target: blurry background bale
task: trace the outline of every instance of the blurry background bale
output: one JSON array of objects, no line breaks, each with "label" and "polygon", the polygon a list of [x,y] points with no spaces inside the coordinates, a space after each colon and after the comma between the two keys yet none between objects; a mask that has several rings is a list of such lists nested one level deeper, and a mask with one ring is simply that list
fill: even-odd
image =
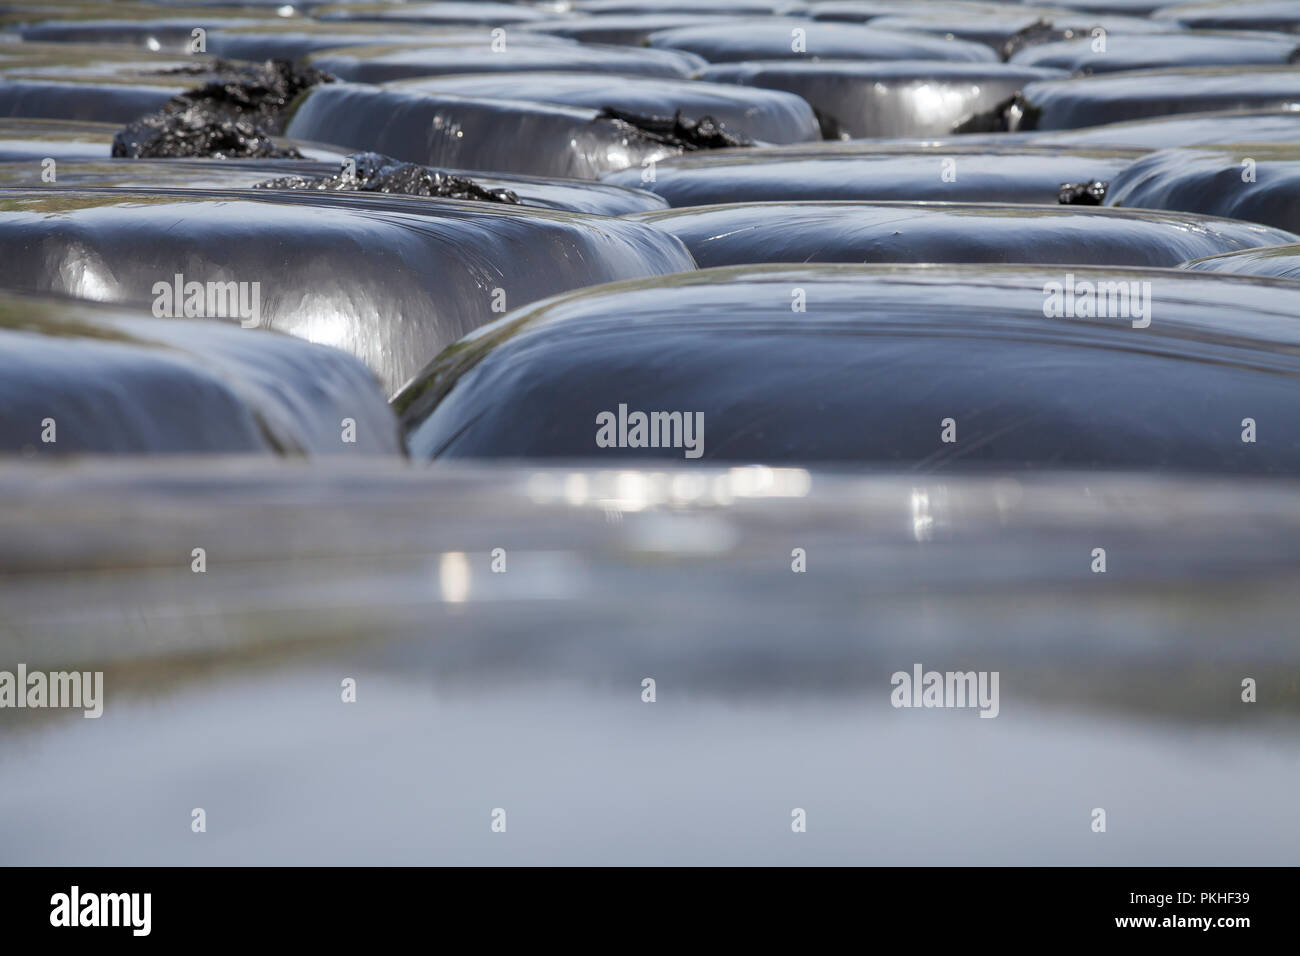
[{"label": "blurry background bale", "polygon": [[[1292,484],[1127,475],[943,477],[906,473],[852,476],[747,467],[409,469],[267,467],[232,458],[187,465],[89,463],[86,468],[0,467],[0,642],[6,661],[105,670],[105,717],[86,721],[78,711],[10,711],[0,731],[0,833],[9,863],[703,863],[1289,863],[1300,833],[1290,794],[1300,782],[1300,650],[1288,636],[1300,592],[1300,495]],[[923,668],[1000,672],[999,712],[891,708],[892,673]],[[210,832],[198,838],[187,827],[191,805],[206,807]],[[508,810],[508,836],[489,831],[491,808]],[[1089,832],[1092,807],[1108,810],[1110,832]],[[791,835],[791,807],[807,809],[808,833]],[[1093,548],[1107,548],[1108,573],[1090,572]],[[191,550],[207,547],[207,572],[191,572]],[[793,548],[805,549],[808,573],[791,573]],[[1258,703],[1242,703],[1244,677],[1258,682]],[[343,679],[356,680],[356,704],[341,703]],[[502,548],[507,571],[493,573],[493,548]]]}]

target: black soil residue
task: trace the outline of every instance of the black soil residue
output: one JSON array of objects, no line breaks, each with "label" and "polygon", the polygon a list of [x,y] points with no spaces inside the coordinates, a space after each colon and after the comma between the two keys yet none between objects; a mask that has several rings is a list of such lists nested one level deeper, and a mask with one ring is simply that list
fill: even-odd
[{"label": "black soil residue", "polygon": [[1058,195],[1058,203],[1068,205],[1078,205],[1099,206],[1103,205],[1110,182],[1094,181],[1079,183],[1065,183],[1060,185]]},{"label": "black soil residue", "polygon": [[286,109],[301,92],[319,83],[332,81],[334,77],[308,67],[298,67],[288,60],[271,60],[262,65],[233,63],[218,59],[211,64],[160,72],[187,74],[215,73],[214,78],[198,88],[176,95],[158,111],[133,122],[115,136],[111,155],[121,158],[302,158],[296,150],[277,147],[270,138],[282,131]]},{"label": "black soil residue", "polygon": [[1024,97],[1022,92],[1017,92],[988,111],[974,114],[955,126],[953,130],[954,134],[1027,131],[1035,129],[1041,110],[1029,104]]},{"label": "black soil residue", "polygon": [[709,116],[702,117],[697,121],[684,120],[679,110],[671,117],[645,116],[606,107],[600,113],[601,118],[610,119],[635,129],[643,137],[665,146],[680,148],[686,151],[746,147],[753,146],[752,141],[731,133]]},{"label": "black soil residue", "polygon": [[1040,19],[1010,36],[1003,44],[999,51],[1003,61],[1008,61],[1016,53],[1022,49],[1039,44],[1074,39],[1078,37],[1091,35],[1091,30],[1080,30],[1069,28],[1058,29],[1053,26],[1051,22]]},{"label": "black soil residue", "polygon": [[481,186],[467,178],[420,165],[404,162],[373,152],[351,154],[336,175],[322,177],[285,177],[256,184],[253,188],[274,189],[377,192],[418,196],[483,201],[517,205],[520,201],[515,193],[507,189],[492,189]]}]

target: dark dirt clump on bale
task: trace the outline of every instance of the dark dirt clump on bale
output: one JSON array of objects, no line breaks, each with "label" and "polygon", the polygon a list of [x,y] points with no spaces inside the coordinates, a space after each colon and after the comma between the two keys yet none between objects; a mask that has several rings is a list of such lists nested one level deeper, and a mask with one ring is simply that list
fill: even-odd
[{"label": "dark dirt clump on bale", "polygon": [[1110,183],[1094,180],[1089,182],[1061,184],[1058,195],[1058,203],[1068,205],[1079,205],[1102,206]]},{"label": "dark dirt clump on bale", "polygon": [[1034,130],[1041,110],[1029,105],[1021,92],[1017,92],[1007,99],[997,104],[990,110],[975,114],[955,126],[953,130],[954,134],[1020,131]]},{"label": "dark dirt clump on bale", "polygon": [[134,121],[114,137],[112,156],[122,158],[302,158],[295,149],[278,147],[270,138],[282,131],[285,109],[301,92],[317,84],[334,80],[330,75],[283,60],[271,60],[262,65],[236,64],[216,59],[211,65],[178,68],[165,72],[187,74],[215,73],[215,77],[200,87],[174,96],[161,110]]},{"label": "dark dirt clump on bale", "polygon": [[614,120],[632,127],[644,137],[661,144],[689,151],[753,146],[753,142],[728,131],[710,116],[705,116],[696,121],[683,119],[679,110],[671,117],[645,116],[607,107],[601,111],[601,117]]},{"label": "dark dirt clump on bale", "polygon": [[1080,36],[1091,35],[1091,31],[1068,28],[1057,29],[1050,21],[1040,19],[1016,32],[1005,41],[999,51],[1002,60],[1007,61],[1020,50],[1039,44],[1073,39]]},{"label": "dark dirt clump on bale", "polygon": [[253,188],[308,190],[351,190],[515,204],[520,202],[516,194],[508,189],[491,189],[483,187],[467,178],[420,165],[404,162],[372,152],[352,154],[336,174],[324,177],[285,177],[256,184]]}]

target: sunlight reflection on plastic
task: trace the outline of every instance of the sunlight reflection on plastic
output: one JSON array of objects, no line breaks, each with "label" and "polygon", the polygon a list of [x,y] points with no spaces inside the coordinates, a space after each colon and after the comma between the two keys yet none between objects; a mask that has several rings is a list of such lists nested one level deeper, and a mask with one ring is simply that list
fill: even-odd
[{"label": "sunlight reflection on plastic", "polygon": [[588,483],[586,474],[581,473],[572,473],[566,477],[564,484],[564,498],[570,505],[579,506],[583,505],[587,499],[587,489]]},{"label": "sunlight reflection on plastic", "polygon": [[462,552],[446,552],[441,555],[439,567],[439,577],[443,601],[450,603],[464,603],[469,597],[471,586],[471,570],[466,555]]},{"label": "sunlight reflection on plastic", "polygon": [[678,507],[691,504],[729,506],[738,498],[803,498],[810,493],[812,481],[808,471],[801,468],[777,468],[756,465],[729,468],[725,471],[708,471],[688,473],[648,472],[634,470],[562,473],[543,471],[533,472],[525,481],[524,492],[536,505],[563,502],[575,507],[588,505],[625,512],[635,512],[662,506]]},{"label": "sunlight reflection on plastic", "polygon": [[911,507],[913,536],[918,542],[931,540],[933,534],[934,520],[930,507],[929,493],[924,490],[913,489],[911,493]]}]

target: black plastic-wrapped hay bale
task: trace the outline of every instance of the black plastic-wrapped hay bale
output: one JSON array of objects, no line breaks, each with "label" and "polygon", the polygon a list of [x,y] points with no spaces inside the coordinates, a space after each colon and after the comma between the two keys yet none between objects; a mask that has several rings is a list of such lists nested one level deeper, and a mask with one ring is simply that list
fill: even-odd
[{"label": "black plastic-wrapped hay bale", "polygon": [[924,34],[882,30],[850,24],[830,24],[793,17],[772,17],[747,21],[687,26],[655,32],[646,41],[652,48],[688,51],[711,63],[728,63],[785,59],[798,60],[926,60],[965,62],[991,62],[998,58],[985,44],[937,37]]},{"label": "black plastic-wrapped hay bale", "polygon": [[[197,17],[192,15],[146,19],[126,19],[110,18],[53,20],[25,25],[16,31],[26,43],[74,43],[78,44],[131,45],[148,51],[176,54],[189,54],[194,51],[196,41],[195,30],[199,27],[209,35],[219,29],[252,26],[264,21],[252,16]],[[203,36],[206,48],[208,36]],[[217,52],[209,48],[202,52]]]},{"label": "black plastic-wrapped hay bale", "polygon": [[0,294],[0,452],[26,455],[256,453],[327,455],[358,454],[401,455],[397,425],[374,378],[358,361],[340,351],[272,333],[249,330],[225,321],[157,317],[116,305]]},{"label": "black plastic-wrapped hay bale", "polygon": [[81,76],[68,73],[59,78],[49,78],[6,71],[0,79],[0,116],[16,118],[38,118],[101,122],[126,123],[161,107],[190,83],[171,81],[166,77],[125,76],[117,82],[107,82],[103,77]]},{"label": "black plastic-wrapped hay bale", "polygon": [[104,158],[110,157],[113,138],[120,129],[116,124],[81,121],[31,118],[0,118],[0,161],[28,162],[32,172],[39,175],[40,171],[39,161],[49,157],[54,160]]},{"label": "black plastic-wrapped hay bale", "polygon": [[4,191],[0,216],[0,255],[8,266],[0,275],[0,283],[22,291],[51,292],[149,307],[158,305],[157,283],[169,286],[177,274],[186,281],[260,283],[258,325],[342,349],[362,360],[392,392],[446,346],[510,308],[574,288],[608,281],[693,269],[693,260],[677,240],[646,225],[619,219],[487,203],[356,194],[185,191],[164,195],[115,190],[65,190],[52,196],[48,190]]},{"label": "black plastic-wrapped hay bale", "polygon": [[658,31],[685,26],[711,23],[738,22],[742,17],[721,13],[666,12],[643,12],[628,14],[612,14],[590,17],[537,21],[522,26],[521,31],[532,34],[565,38],[580,42],[639,46],[644,45],[649,36]]},{"label": "black plastic-wrapped hay bale", "polygon": [[984,43],[1006,60],[1018,51],[1038,44],[1083,37],[1093,38],[1095,30],[1101,30],[1109,37],[1118,33],[1141,34],[1165,31],[1168,27],[1145,18],[1111,14],[1100,16],[1079,12],[1007,5],[972,11],[958,7],[946,9],[944,4],[935,3],[933,10],[930,4],[909,7],[905,13],[872,17],[870,24],[873,28],[927,33]]},{"label": "black plastic-wrapped hay bale", "polygon": [[[244,113],[256,113],[264,123],[287,104],[285,100],[307,85],[329,79],[308,69],[283,62],[243,63],[202,54],[166,54],[115,47],[68,43],[23,43],[6,46],[0,62],[0,116],[128,123],[187,98],[192,103],[221,104]],[[272,123],[268,132],[277,132]]]},{"label": "black plastic-wrapped hay bale", "polygon": [[639,75],[648,77],[687,78],[704,65],[702,59],[680,51],[579,44],[545,43],[507,44],[503,52],[493,52],[491,36],[485,35],[469,43],[353,47],[317,53],[307,57],[312,66],[348,81],[370,83],[379,83],[408,78],[465,73],[557,71]]},{"label": "black plastic-wrapped hay bale", "polygon": [[543,20],[549,16],[548,12],[529,5],[491,0],[442,0],[442,2],[385,4],[371,3],[325,5],[313,12],[313,17],[321,22],[354,24],[370,21],[394,24],[451,25],[456,26],[479,25],[508,25]]},{"label": "black plastic-wrapped hay bale", "polygon": [[922,6],[912,0],[816,0],[799,10],[799,14],[816,20],[845,23],[867,23],[884,17],[921,15],[936,16],[949,14],[979,16],[990,14],[1004,16],[1017,16],[1025,12],[1010,4],[971,3],[964,0],[927,0]]},{"label": "black plastic-wrapped hay bale", "polygon": [[1028,136],[1027,142],[1044,145],[1077,147],[1090,146],[1132,147],[1153,150],[1171,147],[1228,143],[1285,142],[1300,142],[1300,110],[1282,109],[1230,110],[1183,114],[1104,124],[1077,129],[1036,134],[1001,134]]},{"label": "black plastic-wrapped hay bale", "polygon": [[1062,130],[1185,113],[1231,110],[1283,110],[1300,101],[1300,70],[1281,66],[1257,66],[1253,67],[1189,67],[1048,80],[1027,84],[1018,99],[1000,110],[1002,124],[1010,130]]},{"label": "black plastic-wrapped hay bale", "polygon": [[449,168],[597,180],[605,172],[644,165],[682,152],[594,109],[510,100],[457,96],[402,88],[340,83],[315,88],[302,102],[286,128],[290,136],[354,150],[374,151],[410,162]]},{"label": "black plastic-wrapped hay bale", "polygon": [[1183,147],[1155,152],[1141,159],[1115,177],[1107,193],[1107,206],[1170,210],[1221,216],[1293,230],[1300,230],[1300,146],[1287,143],[1266,143],[1213,146]]},{"label": "black plastic-wrapped hay bale", "polygon": [[999,108],[1029,83],[1065,76],[1061,71],[1007,65],[1000,63],[943,62],[930,60],[801,62],[773,61],[714,65],[700,72],[700,79],[784,90],[797,94],[810,103],[823,121],[823,134],[828,138],[853,137],[912,137],[941,136],[954,132],[957,128]]},{"label": "black plastic-wrapped hay bale", "polygon": [[1009,62],[1024,65],[1056,68],[1078,73],[1096,74],[1149,69],[1175,68],[1193,64],[1197,66],[1239,66],[1288,64],[1294,62],[1300,45],[1300,38],[1265,34],[1184,32],[1106,35],[1104,47],[1099,50],[1093,37],[1086,35],[1078,38],[1036,45],[1021,50],[1010,57]]},{"label": "black plastic-wrapped hay bale", "polygon": [[[491,46],[491,32],[478,27],[423,27],[411,24],[390,24],[366,22],[310,21],[307,25],[298,19],[282,22],[269,22],[251,26],[232,26],[212,30],[207,37],[208,51],[215,55],[235,59],[258,61],[274,58],[299,59],[318,52],[364,46],[403,45],[422,42],[437,46]],[[508,44],[517,45],[566,44],[564,38],[512,29]]]},{"label": "black plastic-wrapped hay bale", "polygon": [[678,207],[737,202],[779,202],[821,200],[914,200],[975,202],[1055,203],[1061,183],[1092,179],[1108,180],[1143,154],[1141,150],[1078,149],[1055,147],[962,145],[928,146],[916,145],[873,145],[866,143],[827,143],[812,147],[789,147],[685,155],[657,163],[651,180],[638,168],[606,174],[604,181],[651,191]]},{"label": "black plastic-wrapped hay bale", "polygon": [[1171,267],[1200,256],[1294,241],[1292,233],[1255,224],[1186,213],[1070,206],[900,202],[803,202],[799,203],[743,203],[693,207],[638,214],[630,217],[668,231],[686,245],[701,268],[764,263],[817,262],[852,263],[1047,263],[1141,267]]},{"label": "black plastic-wrapped hay bale", "polygon": [[1300,279],[1300,243],[1250,249],[1201,258],[1182,264],[1181,268],[1196,271],[1293,279]]},{"label": "black plastic-wrapped hay bale", "polygon": [[481,74],[401,81],[391,88],[492,99],[523,100],[599,110],[608,108],[645,117],[672,117],[678,114],[690,122],[706,117],[742,138],[776,144],[786,144],[821,140],[821,132],[813,109],[800,97],[783,91],[741,87],[731,84],[660,78],[608,76],[593,83],[591,75],[580,73],[545,72],[517,74]]},{"label": "black plastic-wrapped hay bale", "polygon": [[793,5],[791,0],[572,0],[575,11],[584,15],[608,16],[680,13],[723,15],[738,17],[763,17],[780,14]]},{"label": "black plastic-wrapped hay bale", "polygon": [[1293,0],[1250,0],[1249,4],[1235,0],[1215,0],[1211,2],[1164,5],[1150,16],[1155,22],[1173,22],[1189,28],[1270,31],[1300,33],[1300,9]]},{"label": "black plastic-wrapped hay bale", "polygon": [[[112,187],[155,192],[174,190],[248,190],[279,178],[301,178],[308,181],[323,177],[338,177],[345,156],[336,161],[310,160],[176,160],[172,159],[136,160],[71,158],[58,160],[57,171],[59,185],[82,188]],[[609,216],[666,208],[666,201],[644,190],[588,181],[500,174],[490,175],[454,170],[440,170],[451,175],[463,175],[487,190],[508,190],[518,198],[519,205]],[[5,162],[6,141],[0,134],[0,186],[41,186],[42,166],[25,157]],[[288,188],[313,188],[308,182]]]},{"label": "black plastic-wrapped hay bale", "polygon": [[1132,16],[1148,16],[1160,8],[1169,5],[1163,0],[1070,0],[1070,8],[1081,12],[1099,15],[1108,14],[1118,14]]},{"label": "black plastic-wrapped hay bale", "polygon": [[119,125],[106,152],[124,156],[296,155],[298,146],[277,141],[284,110],[302,89],[331,78],[285,61],[241,63],[200,55],[192,57],[157,57],[137,52],[66,44],[38,44],[33,51],[20,44],[15,55],[0,55],[0,117],[112,123]]},{"label": "black plastic-wrapped hay bale", "polygon": [[[1297,476],[1300,470],[1300,331],[1300,286],[1288,282],[1187,272],[1048,266],[837,266],[793,265],[717,269],[575,292],[508,315],[442,355],[397,398],[413,458],[580,458],[615,463],[734,461],[784,465],[829,462],[902,467],[922,472],[983,466],[1007,470],[1120,468]],[[1148,324],[1108,308],[1106,317],[1047,317],[1064,286],[1098,295],[1112,285],[1139,286]],[[678,412],[692,420],[692,433],[660,418],[655,448],[631,413]],[[1245,417],[1269,423],[1268,444],[1240,440]],[[610,415],[619,423],[616,443],[597,444],[609,438]]]}]

